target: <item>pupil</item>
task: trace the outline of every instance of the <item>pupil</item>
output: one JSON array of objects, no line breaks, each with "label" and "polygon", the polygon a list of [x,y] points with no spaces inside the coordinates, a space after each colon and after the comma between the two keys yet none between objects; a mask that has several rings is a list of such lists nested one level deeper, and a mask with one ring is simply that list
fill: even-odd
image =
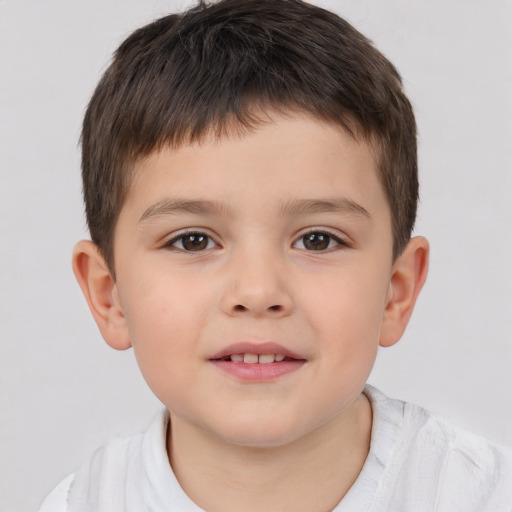
[{"label": "pupil", "polygon": [[326,234],[318,233],[311,233],[304,236],[303,239],[304,246],[308,249],[315,250],[324,250],[328,248],[330,241],[330,236]]},{"label": "pupil", "polygon": [[204,235],[198,234],[191,234],[184,237],[182,242],[185,249],[191,251],[196,251],[206,249],[208,241],[208,237]]}]

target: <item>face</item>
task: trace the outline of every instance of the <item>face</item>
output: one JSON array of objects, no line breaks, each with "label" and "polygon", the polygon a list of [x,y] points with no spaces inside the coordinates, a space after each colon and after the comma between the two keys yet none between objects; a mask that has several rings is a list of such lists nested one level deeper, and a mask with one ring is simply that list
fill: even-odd
[{"label": "face", "polygon": [[339,129],[306,117],[285,118],[277,116],[251,133],[153,153],[137,166],[133,183],[119,217],[115,238],[116,296],[123,313],[139,366],[150,387],[176,418],[190,426],[233,443],[254,446],[276,446],[302,438],[344,413],[358,397],[374,364],[389,292],[392,267],[392,242],[390,213],[370,148]]}]

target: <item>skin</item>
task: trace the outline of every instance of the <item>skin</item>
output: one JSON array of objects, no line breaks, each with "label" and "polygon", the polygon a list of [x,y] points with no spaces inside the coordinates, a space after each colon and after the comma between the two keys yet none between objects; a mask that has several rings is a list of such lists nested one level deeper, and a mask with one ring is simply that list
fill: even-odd
[{"label": "skin", "polygon": [[[305,116],[283,117],[277,114],[253,132],[180,147],[161,149],[137,164],[135,178],[119,216],[114,243],[116,281],[92,242],[79,242],[73,255],[74,271],[105,340],[117,350],[132,347],[148,385],[171,412],[171,427],[168,440],[169,460],[183,488],[200,507],[214,511],[264,510],[329,511],[340,501],[358,476],[369,450],[372,415],[370,404],[362,392],[380,346],[392,346],[402,335],[427,274],[428,243],[423,237],[412,238],[403,253],[393,262],[390,209],[376,171],[376,163],[369,144],[355,140],[343,130]],[[299,355],[305,362],[297,370],[266,382],[247,382],[226,373],[211,363],[211,357],[230,344],[242,341],[254,343],[276,342]],[[190,252],[190,238],[183,238],[185,230],[207,236],[205,248]],[[329,242],[315,251],[304,236],[315,232]],[[207,209],[201,201],[215,201]]]}]

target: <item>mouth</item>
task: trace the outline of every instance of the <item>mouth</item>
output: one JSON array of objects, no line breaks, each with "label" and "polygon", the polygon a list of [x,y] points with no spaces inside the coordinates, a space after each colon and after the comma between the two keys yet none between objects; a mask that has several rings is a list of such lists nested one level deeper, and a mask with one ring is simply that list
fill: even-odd
[{"label": "mouth", "polygon": [[237,363],[254,364],[264,364],[279,363],[285,361],[291,361],[296,359],[286,356],[283,354],[266,354],[244,353],[235,353],[221,358],[213,359],[215,361],[229,361]]},{"label": "mouth", "polygon": [[219,369],[241,380],[254,381],[265,381],[272,380],[295,371],[302,367],[306,363],[306,359],[300,355],[296,354],[281,346],[271,342],[260,344],[240,343],[229,346],[209,359],[210,362]]}]

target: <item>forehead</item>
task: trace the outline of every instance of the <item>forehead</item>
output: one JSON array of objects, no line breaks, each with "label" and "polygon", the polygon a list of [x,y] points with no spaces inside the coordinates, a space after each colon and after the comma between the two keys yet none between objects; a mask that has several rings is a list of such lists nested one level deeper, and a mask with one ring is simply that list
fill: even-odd
[{"label": "forehead", "polygon": [[368,210],[385,200],[377,170],[377,165],[372,145],[361,138],[357,139],[340,127],[316,120],[306,115],[283,116],[274,115],[249,131],[232,133],[219,137],[211,133],[201,140],[175,148],[165,147],[148,155],[134,165],[134,176],[124,206],[138,209],[140,216],[151,206],[168,198],[188,199],[219,202],[232,209],[269,208],[274,204],[301,199],[313,199],[344,198],[359,204]]}]

